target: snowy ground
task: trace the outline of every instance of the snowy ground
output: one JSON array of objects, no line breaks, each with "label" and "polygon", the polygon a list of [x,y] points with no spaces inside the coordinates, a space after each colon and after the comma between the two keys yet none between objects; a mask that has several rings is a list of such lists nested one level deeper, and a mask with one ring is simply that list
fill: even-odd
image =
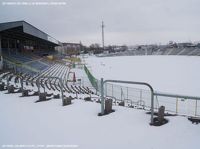
[{"label": "snowy ground", "polygon": [[89,57],[85,59],[87,65],[91,71],[93,75],[99,79],[102,77],[105,79],[113,79],[133,81],[138,81],[150,83],[156,91],[165,92],[176,94],[181,94],[193,96],[200,96],[200,87],[199,83],[200,79],[200,69],[198,69],[200,65],[200,57],[196,56],[137,56],[132,56],[110,57],[96,57],[92,56],[94,57]]},{"label": "snowy ground", "polygon": [[200,125],[194,125],[184,117],[166,117],[169,119],[169,123],[161,127],[154,127],[149,125],[150,115],[148,115],[142,110],[131,109],[122,107],[113,107],[117,111],[104,117],[98,117],[97,115],[100,110],[100,104],[89,102],[85,102],[81,100],[74,100],[72,105],[63,107],[61,105],[61,100],[51,100],[46,102],[34,103],[39,97],[29,97],[19,98],[20,94],[3,94],[6,92],[0,92],[0,142],[1,148],[6,147],[3,145],[34,145],[36,149],[38,145],[45,145],[42,147],[50,145],[73,145],[78,148],[83,149],[111,149],[109,148],[119,149],[123,148],[128,149],[138,148],[145,149],[186,149],[190,148],[194,149],[198,149],[200,145],[199,139],[200,135]]},{"label": "snowy ground", "polygon": [[[77,80],[76,84],[78,85],[87,86],[87,87],[92,88],[92,86],[83,68],[83,67],[79,68],[73,68],[69,71],[74,72],[75,72],[76,80]],[[68,78],[72,80],[74,78],[72,77],[70,78]],[[79,80],[81,81],[78,81]]]},{"label": "snowy ground", "polygon": [[[114,106],[115,112],[103,117],[96,116],[100,111],[100,104],[92,102],[86,102],[79,99],[73,100],[73,104],[68,106],[63,107],[61,103],[61,99],[54,99],[46,102],[34,103],[39,97],[25,97],[21,98],[19,94],[5,94],[5,92],[0,92],[0,148],[6,148],[6,145],[27,145],[22,148],[66,148],[73,147],[83,149],[123,149],[121,148],[130,149],[136,148],[145,149],[198,149],[200,145],[199,139],[200,135],[200,124],[196,125],[187,120],[187,118],[180,116],[166,117],[170,122],[160,127],[149,126],[150,116],[143,110]],[[94,58],[85,59],[95,76],[99,78],[103,76],[105,78],[128,80],[132,78],[137,81],[146,81],[152,84],[159,91],[175,92],[193,95],[199,95],[198,77],[200,72],[196,70],[200,63],[199,57],[184,57],[178,58],[173,56],[168,58],[160,56],[156,57],[150,56],[146,57]],[[84,80],[86,77],[82,70],[73,70],[76,73],[78,78]],[[150,63],[160,69],[159,73],[154,66],[154,71],[146,72]],[[129,68],[134,68],[134,74],[132,70],[127,73],[122,73],[118,70],[126,71],[131,69]],[[182,80],[186,78],[187,87]],[[138,67],[140,63],[142,67]],[[159,59],[160,64],[157,63]],[[130,63],[126,64],[128,60]],[[54,145],[61,145],[57,147]],[[169,74],[169,69],[171,69]],[[181,75],[181,80],[179,77]],[[84,81],[85,83],[89,81]],[[189,84],[191,82],[194,84]]]}]

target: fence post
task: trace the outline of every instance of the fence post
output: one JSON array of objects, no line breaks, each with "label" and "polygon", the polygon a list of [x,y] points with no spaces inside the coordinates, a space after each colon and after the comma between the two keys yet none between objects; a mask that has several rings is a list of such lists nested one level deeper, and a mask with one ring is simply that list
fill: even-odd
[{"label": "fence post", "polygon": [[140,88],[140,100],[142,100],[142,90]]},{"label": "fence post", "polygon": [[154,108],[160,109],[159,108],[159,106],[158,97],[159,96],[155,95],[157,103],[156,105],[158,106]]},{"label": "fence post", "polygon": [[128,96],[129,98],[128,94],[129,92],[128,91],[128,86],[127,89],[127,99],[129,99]]},{"label": "fence post", "polygon": [[195,116],[197,116],[197,101],[196,99],[195,108]]},{"label": "fence post", "polygon": [[113,83],[112,86],[112,98],[114,94],[113,93]]},{"label": "fence post", "polygon": [[104,98],[104,82],[102,77],[101,80],[101,114],[104,115],[104,110],[105,112],[104,107],[104,101],[105,103]]},{"label": "fence post", "polygon": [[64,97],[63,90],[64,86],[62,82],[62,79],[60,78],[56,78],[59,80],[60,84],[61,96],[62,100],[62,104],[64,107]]},{"label": "fence post", "polygon": [[178,98],[176,98],[176,115],[178,112]]},{"label": "fence post", "polygon": [[121,102],[122,100],[122,95],[123,97],[122,93],[123,94],[122,90],[122,86],[121,89]]},{"label": "fence post", "polygon": [[7,89],[9,85],[9,78],[8,80],[9,76],[9,74],[6,78],[7,84]]},{"label": "fence post", "polygon": [[38,88],[38,95],[40,95],[40,85],[39,81],[41,77],[39,77],[36,81],[36,85]]},{"label": "fence post", "polygon": [[151,91],[151,123],[149,124],[153,124],[154,120],[153,118],[154,112],[154,92],[153,88],[149,85],[149,87]]},{"label": "fence post", "polygon": [[22,92],[23,90],[23,77],[20,77],[21,89]]}]

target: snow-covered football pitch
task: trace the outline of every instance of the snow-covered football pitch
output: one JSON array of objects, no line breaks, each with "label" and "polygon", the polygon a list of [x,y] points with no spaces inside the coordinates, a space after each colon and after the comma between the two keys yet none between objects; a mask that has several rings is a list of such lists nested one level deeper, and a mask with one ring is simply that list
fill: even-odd
[{"label": "snow-covered football pitch", "polygon": [[[155,92],[165,94],[198,97],[200,97],[200,86],[199,81],[200,71],[198,68],[200,64],[200,58],[193,56],[122,56],[120,57],[89,57],[85,59],[87,67],[88,67],[93,75],[98,79],[103,78],[104,80],[109,79],[130,81],[143,82],[149,83],[153,88]],[[138,86],[126,84],[110,84],[105,85],[105,94],[109,96],[113,96],[118,99],[126,100],[127,98],[131,102],[136,103],[141,100],[145,103],[143,103],[146,107],[150,107],[151,103],[151,95],[149,89],[143,86]],[[159,106],[164,105],[168,111],[181,115],[196,116],[200,116],[200,100],[192,100],[189,98],[177,98],[158,96],[154,96],[154,107],[158,108]]]}]

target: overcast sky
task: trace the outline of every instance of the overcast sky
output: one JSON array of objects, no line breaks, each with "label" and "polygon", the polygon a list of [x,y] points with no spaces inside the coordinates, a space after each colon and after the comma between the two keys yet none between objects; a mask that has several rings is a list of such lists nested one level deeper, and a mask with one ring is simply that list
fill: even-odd
[{"label": "overcast sky", "polygon": [[[101,43],[101,21],[105,21],[105,44],[119,44],[117,45],[125,44],[130,45],[141,44],[168,43],[170,40],[179,42],[192,41],[200,41],[200,0],[56,0],[50,0],[53,1],[66,2],[66,5],[62,5],[52,6],[48,5],[42,6],[25,6],[23,5],[19,6],[13,5],[15,6],[2,5],[2,2],[11,2],[15,1],[22,2],[31,1],[25,0],[0,0],[1,3],[0,8],[0,22],[14,21],[19,20],[24,20],[28,22],[62,42],[81,42],[86,45],[93,43]],[[46,0],[34,0],[39,2],[50,1]]]}]

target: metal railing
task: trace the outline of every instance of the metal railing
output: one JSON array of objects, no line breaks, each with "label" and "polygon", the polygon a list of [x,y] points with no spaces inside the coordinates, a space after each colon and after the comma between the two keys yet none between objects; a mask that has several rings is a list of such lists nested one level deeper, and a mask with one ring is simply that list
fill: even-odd
[{"label": "metal railing", "polygon": [[[39,76],[41,77],[37,78],[36,84],[37,84],[39,96],[41,92],[40,89],[40,85],[41,79],[48,79],[46,80],[53,79],[58,80],[60,84],[60,88],[62,103],[63,106],[64,104],[64,97],[63,90],[64,86],[62,82],[62,79],[58,77],[53,77],[43,76]],[[44,91],[45,93],[45,88]]]},{"label": "metal railing", "polygon": [[199,117],[200,115],[200,97],[189,96],[183,95],[172,94],[166,93],[157,93],[157,92],[153,94],[155,98],[159,103],[159,105],[163,105],[167,108],[165,109],[171,113],[172,113],[180,115],[189,116]]},{"label": "metal railing", "polygon": [[[166,93],[154,92],[154,109],[157,110],[161,105],[165,106],[166,111],[173,114],[189,116],[200,116],[200,97],[195,97],[183,95],[176,95],[168,93]],[[106,83],[104,89],[105,97],[115,97],[113,98],[119,101],[123,101],[127,102],[127,106],[138,106],[138,107],[142,104],[145,109],[150,110],[151,108],[151,94],[149,90],[142,89],[125,86],[123,86],[116,84]]]},{"label": "metal railing", "polygon": [[[102,77],[101,80],[101,114],[104,115],[105,107],[104,103],[105,104],[104,90],[105,92],[104,88],[104,84],[108,83],[109,82],[116,83],[131,84],[140,85],[147,86],[150,90],[151,96],[150,101],[151,99],[151,120],[150,124],[153,124],[153,120],[154,108],[154,92],[153,87],[149,84],[145,82],[137,82],[129,81],[113,80],[106,80],[104,81]],[[122,94],[122,91],[121,92]]]}]

